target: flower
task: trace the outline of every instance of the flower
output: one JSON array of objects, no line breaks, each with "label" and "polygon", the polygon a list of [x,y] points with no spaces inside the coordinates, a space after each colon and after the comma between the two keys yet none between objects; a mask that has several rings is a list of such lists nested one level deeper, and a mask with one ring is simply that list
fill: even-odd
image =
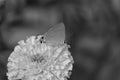
[{"label": "flower", "polygon": [[32,36],[26,39],[28,40],[24,41],[24,40],[19,41],[17,46],[16,46],[14,50],[11,54],[8,59],[8,65],[7,63],[8,70],[7,75],[9,80],[15,80],[19,79],[26,80],[66,80],[67,77],[68,79],[70,75],[70,71],[71,71],[73,67],[72,65],[74,62],[70,52],[69,51],[68,49],[70,47],[66,44],[65,43],[53,46],[48,44],[44,42],[41,42],[42,35],[38,35],[40,36]]}]

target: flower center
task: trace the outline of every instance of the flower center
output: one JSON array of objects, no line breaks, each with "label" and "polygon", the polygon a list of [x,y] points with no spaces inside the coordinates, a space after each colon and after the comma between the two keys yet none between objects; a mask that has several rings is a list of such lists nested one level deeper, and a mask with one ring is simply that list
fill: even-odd
[{"label": "flower center", "polygon": [[40,64],[44,64],[46,61],[45,57],[43,55],[37,54],[35,55],[33,55],[32,58],[32,62],[34,62]]}]

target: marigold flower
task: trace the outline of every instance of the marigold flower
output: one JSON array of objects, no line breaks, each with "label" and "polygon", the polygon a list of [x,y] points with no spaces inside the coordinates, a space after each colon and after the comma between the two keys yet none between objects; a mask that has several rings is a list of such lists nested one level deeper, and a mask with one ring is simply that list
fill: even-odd
[{"label": "marigold flower", "polygon": [[70,77],[70,71],[72,70],[74,61],[71,55],[71,54],[68,49],[69,47],[70,46],[65,43],[61,44],[52,46],[52,45],[47,44],[43,42],[41,42],[41,40],[43,36],[41,35],[37,36],[32,36],[28,38],[27,39],[26,41],[22,40],[17,43],[19,44],[15,47],[14,51],[11,54],[8,59],[8,65],[7,63],[8,70],[7,75],[9,80],[19,80],[17,79],[26,80],[68,80],[66,79]]}]

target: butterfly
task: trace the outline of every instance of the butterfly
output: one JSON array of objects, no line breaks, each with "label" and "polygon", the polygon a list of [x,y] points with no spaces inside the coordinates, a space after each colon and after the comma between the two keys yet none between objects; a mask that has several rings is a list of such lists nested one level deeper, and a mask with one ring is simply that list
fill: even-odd
[{"label": "butterfly", "polygon": [[53,26],[52,28],[48,29],[49,30],[45,33],[44,33],[42,38],[41,41],[47,44],[54,44],[52,45],[64,44],[65,38],[65,25],[63,23],[59,23],[59,24]]}]

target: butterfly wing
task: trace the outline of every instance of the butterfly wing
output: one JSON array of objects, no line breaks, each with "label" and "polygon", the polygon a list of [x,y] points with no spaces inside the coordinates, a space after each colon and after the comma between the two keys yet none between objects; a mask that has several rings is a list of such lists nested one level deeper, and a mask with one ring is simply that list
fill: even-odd
[{"label": "butterfly wing", "polygon": [[65,27],[63,23],[59,23],[61,24],[58,24],[54,26],[47,31],[48,32],[44,34],[45,42],[49,44],[63,44],[65,40]]}]

